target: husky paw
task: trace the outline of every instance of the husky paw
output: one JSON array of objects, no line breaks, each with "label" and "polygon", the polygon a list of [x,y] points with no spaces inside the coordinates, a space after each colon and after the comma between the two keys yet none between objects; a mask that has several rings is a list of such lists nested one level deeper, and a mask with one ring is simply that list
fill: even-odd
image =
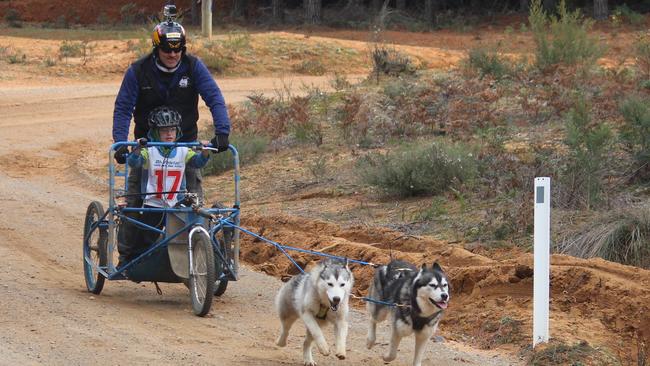
[{"label": "husky paw", "polygon": [[276,345],[280,347],[285,347],[287,343],[285,339],[278,338],[276,341]]},{"label": "husky paw", "polygon": [[344,353],[336,353],[336,357],[340,360],[344,360],[346,358],[346,354]]},{"label": "husky paw", "polygon": [[371,349],[375,344],[375,339],[367,339],[366,345],[368,349]]},{"label": "husky paw", "polygon": [[313,361],[306,361],[304,362],[304,366],[317,366],[317,363],[316,362],[312,360]]},{"label": "husky paw", "polygon": [[386,354],[382,356],[382,357],[385,362],[389,362],[393,361],[396,357],[396,355]]}]

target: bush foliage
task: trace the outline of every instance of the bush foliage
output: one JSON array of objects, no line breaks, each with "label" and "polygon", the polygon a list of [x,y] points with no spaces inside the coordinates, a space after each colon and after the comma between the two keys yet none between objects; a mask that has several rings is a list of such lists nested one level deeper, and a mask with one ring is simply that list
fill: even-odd
[{"label": "bush foliage", "polygon": [[377,187],[387,194],[405,197],[437,194],[447,190],[454,185],[460,185],[473,179],[477,173],[477,163],[473,154],[468,152],[467,147],[449,144],[441,140],[433,142],[408,144],[388,153],[373,153],[360,160],[358,167],[362,180],[371,185]]}]

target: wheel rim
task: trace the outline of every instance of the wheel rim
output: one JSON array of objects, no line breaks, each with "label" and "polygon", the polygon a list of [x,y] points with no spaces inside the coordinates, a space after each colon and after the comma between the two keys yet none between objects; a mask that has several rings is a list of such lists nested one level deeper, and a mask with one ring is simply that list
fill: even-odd
[{"label": "wheel rim", "polygon": [[[99,243],[100,233],[98,228],[89,235],[87,233],[86,244],[86,256],[91,263],[86,262],[86,274],[90,287],[94,287],[96,282],[96,276],[99,274],[94,265],[99,266],[100,262],[100,248]],[[87,226],[89,230],[94,224],[95,226],[99,219],[99,214],[93,209],[92,216],[87,218]]]},{"label": "wheel rim", "polygon": [[197,301],[202,304],[205,301],[206,297],[208,281],[207,282],[208,272],[206,264],[207,262],[207,257],[205,251],[205,247],[202,245],[198,245],[193,248],[193,261],[194,267],[193,272],[194,282],[193,280],[194,293]]}]

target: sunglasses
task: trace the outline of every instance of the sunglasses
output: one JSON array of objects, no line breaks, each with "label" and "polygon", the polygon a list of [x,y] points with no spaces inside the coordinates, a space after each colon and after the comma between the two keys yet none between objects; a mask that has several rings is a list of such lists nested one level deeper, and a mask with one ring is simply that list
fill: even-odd
[{"label": "sunglasses", "polygon": [[179,49],[163,48],[161,46],[160,50],[164,53],[168,54],[175,53],[181,53],[182,51],[182,49]]}]

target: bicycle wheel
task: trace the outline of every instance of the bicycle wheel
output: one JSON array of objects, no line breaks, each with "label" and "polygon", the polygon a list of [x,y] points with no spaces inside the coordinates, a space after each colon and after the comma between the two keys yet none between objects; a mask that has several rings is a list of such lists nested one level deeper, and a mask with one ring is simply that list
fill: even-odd
[{"label": "bicycle wheel", "polygon": [[215,239],[218,243],[219,249],[225,259],[225,263],[216,253],[215,258],[217,270],[217,278],[215,282],[214,296],[220,296],[224,294],[227,288],[229,282],[228,277],[229,273],[228,268],[228,264],[231,260],[230,242],[233,235],[229,236],[227,232],[223,229],[215,234]]},{"label": "bicycle wheel", "polygon": [[192,245],[192,268],[190,268],[190,274],[189,283],[192,306],[194,313],[198,316],[205,316],[210,310],[212,303],[215,283],[216,279],[214,254],[209,237],[204,232],[197,232],[191,237]]},{"label": "bicycle wheel", "polygon": [[94,201],[88,206],[86,213],[84,226],[83,247],[83,253],[84,275],[87,288],[88,291],[95,294],[100,294],[104,286],[105,278],[102,274],[97,271],[97,267],[101,267],[106,268],[107,262],[107,251],[108,231],[105,227],[101,227],[97,225],[104,212],[103,208],[100,202]]}]

